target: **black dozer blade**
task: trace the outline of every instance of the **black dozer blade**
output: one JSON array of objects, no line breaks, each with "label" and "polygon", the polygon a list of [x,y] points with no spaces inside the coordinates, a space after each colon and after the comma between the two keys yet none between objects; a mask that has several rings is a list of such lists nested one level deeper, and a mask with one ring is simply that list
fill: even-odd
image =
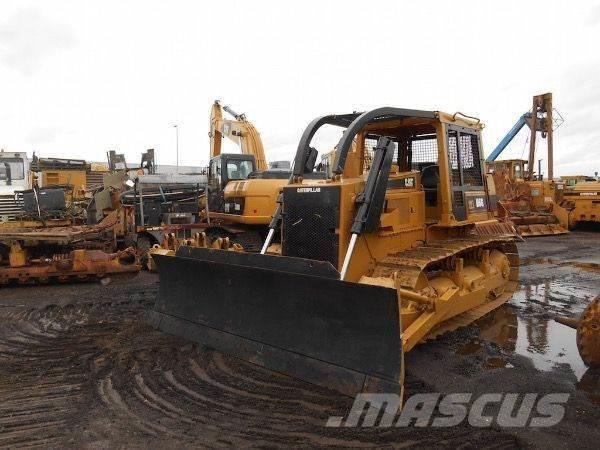
[{"label": "black dozer blade", "polygon": [[339,273],[330,263],[297,258],[246,253],[201,248],[181,247],[173,257],[154,255],[160,278],[159,295],[153,310],[149,314],[152,326],[166,333],[173,334],[284,374],[333,389],[351,397],[359,392],[380,392],[401,393],[403,363],[397,295],[394,289],[348,282],[339,280]]}]

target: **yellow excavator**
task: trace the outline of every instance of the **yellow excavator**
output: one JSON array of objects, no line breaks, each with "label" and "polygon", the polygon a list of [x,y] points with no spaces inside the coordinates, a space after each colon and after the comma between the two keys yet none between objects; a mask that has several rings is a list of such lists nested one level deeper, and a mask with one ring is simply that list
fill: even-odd
[{"label": "yellow excavator", "polygon": [[[289,172],[268,169],[263,144],[258,131],[244,114],[239,114],[228,106],[223,106],[216,100],[211,107],[210,128],[210,158],[208,176],[207,196],[204,200],[206,211],[206,216],[210,226],[207,232],[211,236],[228,237],[240,243],[248,251],[258,251],[263,240],[280,190],[289,178]],[[223,137],[230,139],[239,146],[241,153],[222,153]],[[224,111],[231,115],[231,119],[224,118]]]},{"label": "yellow excavator", "polygon": [[[207,188],[206,215],[210,225],[206,232],[213,238],[228,238],[243,246],[246,251],[259,251],[267,232],[272,213],[276,206],[277,199],[282,187],[286,184],[291,172],[287,170],[268,168],[263,145],[259,132],[244,114],[239,114],[228,106],[221,106],[220,101],[215,101],[211,107],[210,130],[210,157]],[[230,139],[239,146],[241,153],[222,153],[223,137]],[[324,177],[323,173],[315,173],[312,177]],[[232,118],[224,118],[224,112],[228,113]]]},{"label": "yellow excavator", "polygon": [[[517,288],[519,263],[513,230],[493,219],[483,167],[480,120],[459,114],[384,107],[362,113],[322,116],[309,123],[298,145],[292,173],[280,197],[260,254],[181,246],[174,257],[157,256],[160,284],[158,299],[149,316],[153,325],[164,332],[181,336],[273,370],[352,395],[360,391],[403,392],[403,354],[421,342],[466,325],[506,302]],[[306,178],[314,173],[318,152],[311,144],[312,138],[323,125],[335,125],[343,129],[328,179],[312,180]],[[365,147],[374,148],[369,170],[365,170]]]}]

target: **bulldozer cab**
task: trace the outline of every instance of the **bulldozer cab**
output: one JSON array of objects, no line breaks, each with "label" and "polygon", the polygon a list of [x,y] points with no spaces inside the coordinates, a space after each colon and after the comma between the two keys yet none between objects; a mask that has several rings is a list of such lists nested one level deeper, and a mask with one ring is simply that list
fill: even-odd
[{"label": "bulldozer cab", "polygon": [[249,175],[256,170],[256,164],[254,156],[241,154],[221,154],[210,159],[208,179],[208,198],[210,211],[217,212],[233,213],[235,211],[225,211],[225,204],[224,193],[225,187],[230,181],[243,180],[248,179]]},{"label": "bulldozer cab", "polygon": [[[442,222],[447,225],[457,222],[483,220],[487,219],[489,210],[488,192],[485,179],[480,134],[483,125],[476,119],[470,119],[456,114],[452,115],[440,112],[408,110],[396,108],[380,108],[363,114],[357,113],[345,115],[325,116],[312,122],[303,135],[294,164],[294,168],[305,168],[308,152],[311,148],[311,140],[319,128],[327,124],[348,127],[333,153],[325,154],[329,175],[332,179],[342,175],[346,178],[357,177],[368,171],[373,157],[373,149],[379,138],[386,135],[394,144],[393,168],[397,177],[412,172],[418,172],[417,177],[408,177],[407,184],[414,178],[424,193],[425,203],[425,218],[428,223]],[[401,182],[390,181],[390,188],[401,186]],[[300,170],[295,169],[295,176],[305,178]]]},{"label": "bulldozer cab", "polygon": [[[294,167],[294,183],[283,188],[281,216],[282,255],[328,261],[341,272],[351,240],[353,221],[356,222],[370,178],[384,179],[385,196],[373,211],[378,211],[377,217],[368,219],[373,224],[357,242],[357,252],[366,256],[355,258],[359,262],[349,268],[349,280],[357,280],[379,256],[392,250],[401,251],[411,242],[425,239],[426,225],[458,226],[491,218],[481,155],[480,132],[482,125],[477,121],[433,111],[420,111],[395,108],[381,108],[372,111],[341,116],[325,116],[315,121],[307,128],[299,145]],[[306,178],[308,155],[314,153],[311,140],[319,128],[328,124],[345,128],[343,135],[336,147],[329,180],[309,182]],[[394,149],[389,166],[376,166],[377,156],[373,150],[384,137]],[[404,235],[403,239],[381,239],[389,234]]]}]

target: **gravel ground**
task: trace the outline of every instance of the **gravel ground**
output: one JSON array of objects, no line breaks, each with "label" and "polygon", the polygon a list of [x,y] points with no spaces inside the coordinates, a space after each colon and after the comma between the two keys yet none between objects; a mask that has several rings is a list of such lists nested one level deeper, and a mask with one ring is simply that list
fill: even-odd
[{"label": "gravel ground", "polygon": [[571,394],[562,423],[549,429],[526,429],[475,428],[465,424],[450,428],[325,428],[329,416],[345,416],[353,401],[336,393],[270,372],[253,365],[158,332],[144,324],[144,311],[152,306],[157,290],[157,275],[142,273],[132,279],[116,279],[109,283],[3,288],[0,297],[0,446],[75,447],[79,448],[229,446],[339,446],[543,448],[565,447],[594,448],[600,440],[600,376],[585,368],[576,351],[574,331],[553,321],[555,315],[577,316],[600,290],[600,278],[595,259],[600,253],[599,234],[579,232],[563,236],[530,239],[520,245],[522,264],[520,289],[509,303],[473,325],[416,348],[406,356],[407,393],[507,392],[524,393],[567,392]]}]

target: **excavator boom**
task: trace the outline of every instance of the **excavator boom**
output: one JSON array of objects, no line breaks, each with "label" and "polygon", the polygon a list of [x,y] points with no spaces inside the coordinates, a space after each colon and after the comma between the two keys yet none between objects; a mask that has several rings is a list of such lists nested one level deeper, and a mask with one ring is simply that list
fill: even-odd
[{"label": "excavator boom", "polygon": [[[224,136],[239,145],[242,154],[254,156],[256,164],[256,170],[261,171],[267,170],[268,166],[266,160],[263,144],[258,131],[250,121],[249,122],[244,114],[239,114],[234,111],[228,106],[222,107],[219,101],[215,101],[211,107],[210,130],[209,134],[210,140],[210,158],[221,155],[222,141]],[[233,116],[233,119],[225,119],[223,116],[223,110]]]}]

